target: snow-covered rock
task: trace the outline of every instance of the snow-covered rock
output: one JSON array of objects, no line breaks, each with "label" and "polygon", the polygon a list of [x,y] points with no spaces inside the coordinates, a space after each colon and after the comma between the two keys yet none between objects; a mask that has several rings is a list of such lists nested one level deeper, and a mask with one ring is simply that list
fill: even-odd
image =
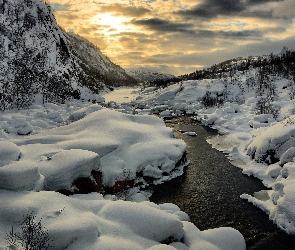
[{"label": "snow-covered rock", "polygon": [[79,120],[83,118],[87,115],[91,113],[102,109],[102,106],[101,106],[97,104],[93,104],[93,105],[88,106],[80,109],[71,113],[69,117],[69,120],[74,121],[75,121]]},{"label": "snow-covered rock", "polygon": [[49,158],[45,158],[44,160],[39,162],[39,170],[41,174],[45,177],[45,188],[49,190],[70,189],[73,181],[79,177],[89,177],[92,170],[99,170],[100,163],[98,154],[90,151],[78,149],[72,149],[70,150],[64,150],[57,153],[53,155]]},{"label": "snow-covered rock", "polygon": [[[274,163],[274,161],[278,161],[281,159],[284,161],[291,151],[287,152],[291,148],[294,146],[295,140],[295,125],[291,124],[287,124],[283,121],[276,124],[266,129],[261,133],[257,136],[254,139],[248,147],[247,154],[251,156],[258,162],[263,162]],[[283,155],[285,157],[282,159]]]},{"label": "snow-covered rock", "polygon": [[13,161],[17,161],[20,158],[21,152],[18,146],[12,142],[8,141],[4,140],[6,141],[0,141],[0,167],[1,167]]},{"label": "snow-covered rock", "polygon": [[33,162],[29,161],[18,161],[2,167],[0,167],[0,189],[5,189],[14,191],[25,190],[31,190],[35,188],[35,186],[41,177],[39,173],[37,164]]},{"label": "snow-covered rock", "polygon": [[[176,164],[182,157],[186,149],[185,143],[181,140],[175,139],[173,132],[170,128],[167,128],[162,120],[156,117],[143,115],[139,116],[129,115],[106,109],[101,109],[100,105],[94,105],[81,111],[81,113],[98,109],[98,111],[91,113],[82,119],[65,126],[57,127],[50,130],[45,130],[38,134],[32,135],[27,138],[15,140],[15,142],[19,147],[23,153],[20,161],[25,160],[31,160],[40,164],[40,171],[45,176],[46,184],[52,190],[69,187],[71,182],[75,178],[81,174],[79,169],[83,167],[84,161],[78,164],[80,156],[82,158],[92,153],[99,154],[101,163],[100,169],[103,173],[104,185],[109,186],[113,186],[117,180],[124,180],[123,169],[129,169],[133,180],[136,176],[136,174],[149,165],[154,170],[162,166],[165,172],[174,168]],[[162,177],[162,170],[156,171],[147,171],[148,176],[158,179]],[[76,157],[71,149],[79,149]],[[51,160],[39,161],[48,155]],[[62,173],[69,171],[68,177],[63,177]],[[73,160],[65,152],[71,153]],[[57,160],[62,156],[68,159]],[[92,171],[87,167],[88,174]],[[56,154],[62,151],[62,154]]]}]

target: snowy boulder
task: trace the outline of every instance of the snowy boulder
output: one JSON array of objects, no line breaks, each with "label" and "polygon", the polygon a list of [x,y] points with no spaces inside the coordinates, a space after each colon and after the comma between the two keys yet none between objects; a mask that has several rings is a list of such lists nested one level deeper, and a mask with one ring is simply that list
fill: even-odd
[{"label": "snowy boulder", "polygon": [[97,95],[95,97],[96,102],[99,103],[104,103],[105,102],[105,98],[103,96]]},{"label": "snowy boulder", "polygon": [[27,119],[21,118],[16,118],[8,122],[5,128],[3,129],[8,133],[12,133],[20,135],[27,135],[33,132],[33,129],[31,125],[25,120]]},{"label": "snowy boulder", "polygon": [[295,160],[293,160],[295,156],[295,147],[291,147],[285,152],[284,152],[280,160],[280,164],[282,165],[288,162],[292,162]]},{"label": "snowy boulder", "polygon": [[121,201],[117,201],[113,204],[107,205],[97,214],[105,219],[112,221],[117,222],[124,224],[127,228],[131,230],[140,236],[157,242],[160,242],[172,237],[179,241],[183,236],[183,226],[181,221],[174,215],[165,212],[155,208],[138,203],[125,202]]},{"label": "snowy boulder", "polygon": [[159,113],[163,111],[168,110],[168,105],[158,105],[160,106],[156,106],[152,108],[152,112],[155,113]]},{"label": "snowy boulder", "polygon": [[170,110],[167,110],[160,112],[159,116],[162,118],[167,118],[165,119],[169,118],[168,119],[171,118],[172,118],[172,114]]},{"label": "snowy boulder", "polygon": [[[22,150],[24,159],[31,159],[39,163],[41,156],[47,156],[60,151],[74,149],[94,152],[100,156],[101,166],[101,170],[103,173],[103,185],[106,187],[113,187],[118,180],[124,180],[124,169],[130,170],[130,178],[135,179],[138,173],[146,166],[150,165],[153,167],[145,172],[148,176],[152,175],[158,180],[161,173],[167,172],[181,160],[186,150],[186,144],[181,140],[174,138],[174,134],[172,129],[166,127],[162,119],[152,116],[143,115],[137,116],[133,115],[123,114],[113,110],[103,109],[92,113],[77,121],[65,126],[56,127],[17,141]],[[47,169],[51,172],[53,160],[57,156],[53,156],[51,160],[41,161],[40,164],[45,166],[39,169],[43,173],[43,169]],[[57,178],[62,178],[58,174],[58,169],[54,167],[52,171],[57,174]],[[44,172],[47,184],[49,180]],[[162,174],[163,178],[168,176],[166,174]],[[69,186],[68,180],[64,186]],[[72,166],[76,166],[75,161]],[[162,165],[164,169],[160,169]]]},{"label": "snowy boulder", "polygon": [[167,157],[165,161],[164,162],[160,167],[162,171],[168,173],[172,171],[173,169],[174,167],[175,169],[175,162],[171,160]]},{"label": "snowy boulder", "polygon": [[158,178],[162,177],[163,171],[158,168],[159,167],[154,167],[150,165],[148,165],[144,167],[143,172],[143,176],[151,177],[154,178]]},{"label": "snowy boulder", "polygon": [[47,115],[47,118],[54,121],[54,122],[61,123],[64,121],[64,120],[61,115],[60,112],[56,111],[51,111],[53,112],[49,112]]},{"label": "snowy boulder", "polygon": [[279,176],[282,169],[282,167],[277,163],[269,165],[266,171],[266,174],[272,178],[277,178]]},{"label": "snowy boulder", "polygon": [[197,135],[196,132],[190,131],[192,132],[184,132],[184,134],[194,137]]},{"label": "snowy boulder", "polygon": [[295,209],[294,205],[295,195],[295,162],[291,162],[285,164],[277,180],[272,187],[273,190],[270,201],[272,201],[272,205],[268,205],[267,208],[270,218],[283,230],[290,234],[295,234]]},{"label": "snowy boulder", "polygon": [[[161,207],[151,202],[143,202],[139,203],[124,201],[114,201],[104,200],[99,194],[75,195],[70,197],[66,197],[58,193],[49,191],[33,192],[16,192],[0,189],[0,248],[3,249],[7,248],[6,242],[7,234],[13,225],[15,232],[21,232],[20,224],[24,217],[29,213],[33,213],[37,223],[42,217],[42,226],[47,230],[52,248],[57,250],[68,249],[136,249],[140,250],[147,249],[192,249],[245,250],[245,243],[241,234],[237,231],[231,228],[223,228],[201,231],[191,223],[180,220],[176,213],[179,213],[178,207],[172,204],[165,204]],[[167,246],[164,242],[171,243]],[[206,249],[205,246],[211,246]]]},{"label": "snowy boulder", "polygon": [[82,108],[70,114],[69,120],[74,121],[75,121],[79,120],[83,118],[89,114],[102,109],[102,106],[101,106],[97,104],[92,104],[92,105]]},{"label": "snowy boulder", "polygon": [[19,160],[21,153],[21,152],[18,146],[12,142],[6,141],[0,141],[0,167],[10,163],[10,162]]},{"label": "snowy boulder", "polygon": [[[289,152],[290,154],[292,150],[291,148],[295,145],[295,124],[288,124],[283,121],[276,124],[266,129],[254,138],[253,140],[247,148],[247,154],[249,155],[258,162],[273,163],[277,162],[281,160],[285,161],[289,156]],[[290,150],[287,154],[287,152],[290,148]]]},{"label": "snowy boulder", "polygon": [[19,162],[20,161],[9,164],[3,167],[0,167],[0,188],[15,191],[31,190],[33,189],[40,178],[41,177],[38,170],[37,164],[29,161],[23,161]]},{"label": "snowy boulder", "polygon": [[100,163],[98,154],[93,152],[79,149],[74,149],[70,150],[65,150],[53,155],[52,157],[46,160],[40,162],[40,172],[45,178],[45,187],[50,190],[70,189],[73,181],[79,177],[89,177],[92,170],[98,170]]},{"label": "snowy boulder", "polygon": [[219,119],[219,115],[216,113],[212,113],[214,114],[209,115],[207,119],[206,120],[202,120],[202,123],[206,126],[212,125]]},{"label": "snowy boulder", "polygon": [[189,247],[189,249],[212,250],[246,250],[246,245],[243,237],[241,233],[235,229],[226,227],[222,228],[211,229],[203,231],[198,230],[192,223],[188,222],[183,222],[184,226],[185,235],[183,241],[185,245]]}]

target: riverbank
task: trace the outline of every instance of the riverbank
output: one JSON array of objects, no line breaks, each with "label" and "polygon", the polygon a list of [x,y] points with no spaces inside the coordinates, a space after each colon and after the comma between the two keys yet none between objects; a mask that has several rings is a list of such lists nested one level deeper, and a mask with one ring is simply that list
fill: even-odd
[{"label": "riverbank", "polygon": [[[186,142],[188,158],[191,163],[184,175],[169,182],[155,188],[150,201],[157,203],[170,202],[178,205],[181,209],[189,215],[191,220],[199,229],[204,230],[215,227],[232,227],[240,231],[244,236],[248,249],[292,249],[295,243],[295,236],[290,236],[280,230],[273,222],[269,220],[268,215],[248,202],[239,198],[242,193],[252,194],[265,188],[261,181],[253,177],[242,174],[242,170],[232,165],[222,152],[212,148],[207,142],[208,137],[216,136],[217,132],[207,127],[203,127],[196,121],[192,121],[188,116],[173,118],[173,122],[167,125],[174,128],[177,138],[182,139]],[[192,137],[182,131],[196,132],[196,136]]]}]

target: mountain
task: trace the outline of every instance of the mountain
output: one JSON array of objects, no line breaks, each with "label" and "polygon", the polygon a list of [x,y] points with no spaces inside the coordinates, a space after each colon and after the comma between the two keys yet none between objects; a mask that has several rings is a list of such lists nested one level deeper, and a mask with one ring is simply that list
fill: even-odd
[{"label": "mountain", "polygon": [[129,86],[137,83],[137,81],[126,73],[124,69],[110,61],[110,60],[107,56],[103,55],[101,51],[97,47],[87,40],[77,34],[71,33],[73,32],[64,33],[68,40],[71,50],[77,61],[79,65],[88,76],[89,79],[82,81],[84,86],[89,87],[92,91],[96,92],[95,86],[93,86],[93,82],[99,80],[108,86],[120,86],[125,85]]},{"label": "mountain", "polygon": [[161,73],[158,72],[153,70],[143,68],[140,68],[136,69],[131,69],[127,70],[127,73],[134,78],[139,82],[149,82],[160,81],[164,80],[164,81],[172,79],[176,78],[175,77],[174,75]]},{"label": "mountain", "polygon": [[218,64],[216,64],[206,69],[200,70],[187,74],[179,76],[182,80],[195,80],[217,78],[221,78],[225,75],[233,76],[236,71],[244,72],[252,68],[268,68],[269,72],[270,73],[286,76],[293,73],[295,80],[295,72],[294,68],[295,56],[295,50],[291,50],[286,47],[284,47],[279,54],[274,54],[259,56],[250,56],[247,58],[238,57],[238,58],[227,60]]},{"label": "mountain", "polygon": [[59,28],[54,17],[51,13],[49,6],[39,1],[25,0],[15,0],[11,1],[3,0],[0,6],[0,58],[1,62],[0,67],[0,109],[27,107],[33,103],[32,96],[37,93],[42,93],[45,99],[54,102],[61,102],[68,98],[72,90],[71,78],[72,80],[74,62],[68,47],[67,40],[63,33]]},{"label": "mountain", "polygon": [[50,5],[39,0],[1,0],[0,6],[0,110],[15,108],[27,108],[34,102],[34,95],[41,95],[44,101],[61,103],[70,98],[75,94],[76,97],[75,89],[88,88],[90,92],[97,93],[105,87],[105,85],[116,86],[130,83],[135,84],[136,80],[126,74],[124,70],[110,61],[93,45],[84,39],[76,35],[64,31],[59,27],[51,10]]}]

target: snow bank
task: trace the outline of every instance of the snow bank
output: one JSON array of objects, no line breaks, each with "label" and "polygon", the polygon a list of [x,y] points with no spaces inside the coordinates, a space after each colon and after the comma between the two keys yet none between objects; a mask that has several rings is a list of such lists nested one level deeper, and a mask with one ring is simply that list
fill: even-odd
[{"label": "snow bank", "polygon": [[[35,133],[23,138],[16,133],[4,133],[4,127],[8,124],[13,125],[13,113],[5,112],[0,116],[1,128],[0,155],[1,162],[0,173],[0,249],[8,248],[6,239],[12,225],[15,232],[21,232],[21,222],[26,215],[35,214],[37,223],[42,217],[42,226],[48,230],[48,235],[52,241],[53,249],[194,249],[209,246],[213,249],[245,249],[244,237],[233,229],[224,228],[201,232],[189,222],[189,216],[173,204],[164,204],[158,205],[145,201],[147,197],[139,193],[133,196],[138,203],[106,200],[100,194],[74,195],[69,197],[50,191],[41,191],[45,189],[57,190],[63,188],[71,189],[73,181],[78,177],[91,176],[91,170],[99,170],[103,172],[105,185],[111,185],[117,181],[132,178],[139,174],[153,178],[157,182],[169,179],[177,163],[182,157],[186,149],[185,143],[174,138],[174,133],[160,118],[144,115],[137,116],[124,114],[111,110],[103,109],[99,106],[75,101],[64,105],[47,104],[43,105],[35,105],[28,111],[16,111],[15,115],[29,123]],[[170,93],[161,97],[163,101],[169,95],[177,97],[184,90],[177,86],[170,88]],[[120,105],[121,111],[131,111],[132,104]],[[182,110],[189,106],[180,102],[176,108]],[[64,122],[73,119],[72,123],[65,126]],[[171,109],[171,114],[177,111]],[[112,195],[105,198],[112,199]],[[177,174],[183,174],[180,170]]]},{"label": "snow bank", "polygon": [[[92,169],[97,169],[97,161],[96,156],[99,155],[101,162],[99,170],[103,172],[104,181],[104,185],[109,186],[113,186],[117,180],[125,180],[124,171],[127,168],[130,172],[130,178],[134,179],[138,173],[148,166],[154,170],[149,172],[148,176],[158,180],[164,177],[163,172],[170,172],[182,157],[186,149],[185,143],[181,140],[175,139],[173,132],[170,128],[166,128],[165,124],[161,119],[151,116],[136,116],[124,114],[112,110],[104,109],[97,105],[92,105],[77,111],[75,114],[81,114],[90,113],[83,118],[68,125],[54,128],[50,130],[45,130],[38,134],[32,135],[23,139],[15,139],[14,141],[19,147],[22,153],[20,161],[27,160],[38,163],[42,175],[44,175],[46,188],[53,190],[70,187],[70,183],[75,178],[89,174]],[[98,111],[92,112],[97,109]]]},{"label": "snow bank", "polygon": [[0,141],[0,167],[5,165],[8,164],[13,161],[17,161],[20,157],[21,152],[20,151],[19,147],[15,144],[11,142],[7,141]]},{"label": "snow bank", "polygon": [[0,168],[0,189],[6,189],[15,191],[20,190],[30,190],[34,189],[35,186],[41,177],[38,170],[37,164],[27,161],[23,161],[19,162],[15,162]]},{"label": "snow bank", "polygon": [[[236,230],[227,228],[222,228],[204,231],[199,231],[195,226],[188,222],[182,220],[175,214],[181,210],[176,206],[171,204],[156,205],[150,202],[135,203],[124,201],[110,201],[102,199],[96,195],[91,194],[87,195],[75,195],[71,197],[67,197],[57,193],[48,191],[34,192],[15,192],[0,190],[1,201],[0,206],[0,248],[4,248],[8,247],[6,240],[7,235],[13,226],[15,232],[21,232],[20,223],[24,216],[32,213],[35,217],[37,223],[42,218],[41,224],[43,228],[47,230],[53,249],[126,249],[204,249],[198,247],[207,246],[215,246],[207,249],[215,249],[226,250],[230,249],[241,250],[245,250],[245,243],[242,236]],[[173,208],[166,212],[165,208]],[[184,237],[184,243],[179,242]]]},{"label": "snow bank", "polygon": [[102,106],[101,106],[97,104],[93,104],[93,105],[88,106],[80,109],[71,113],[69,117],[69,120],[74,121],[80,120],[86,116],[91,113],[102,109]]},{"label": "snow bank", "polygon": [[[295,125],[290,123],[286,123],[286,121],[282,121],[266,129],[261,133],[257,136],[255,138],[248,147],[247,154],[249,155],[258,162],[262,162],[273,163],[280,160],[282,164],[285,163],[288,158],[292,159],[293,152],[291,148],[295,145]],[[290,119],[295,118],[293,115]]]},{"label": "snow bank", "polygon": [[184,244],[188,246],[190,250],[191,249],[212,250],[246,249],[246,246],[243,238],[240,233],[236,230],[231,228],[221,228],[202,231],[198,230],[192,223],[188,222],[184,222],[184,229],[185,233],[184,240]]}]

